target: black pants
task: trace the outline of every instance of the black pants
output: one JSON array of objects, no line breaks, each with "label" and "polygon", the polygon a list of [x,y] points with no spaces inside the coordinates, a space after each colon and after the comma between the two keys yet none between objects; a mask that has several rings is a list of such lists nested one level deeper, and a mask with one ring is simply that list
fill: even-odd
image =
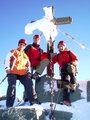
[{"label": "black pants", "polygon": [[64,84],[65,82],[65,84],[63,88],[63,100],[67,100],[70,101],[70,92],[69,88],[65,87],[65,86],[71,84],[69,83],[74,84],[75,84],[76,80],[75,76],[72,72],[72,75],[70,72],[70,74],[65,71],[62,70],[61,73],[61,79]]},{"label": "black pants", "polygon": [[33,92],[32,85],[32,81],[29,77],[25,75],[21,75],[9,74],[8,77],[8,84],[7,93],[6,106],[8,107],[12,107],[14,103],[16,95],[16,80],[18,79],[23,85],[26,91],[27,95],[29,101],[32,102],[33,100]]},{"label": "black pants", "polygon": [[[24,101],[28,101],[27,95],[26,91],[24,91],[23,96]],[[35,88],[33,88],[33,97],[35,100],[34,96],[35,97],[37,98],[37,94]],[[31,68],[31,72],[32,76],[34,73],[33,73],[35,69],[36,71],[36,66],[32,67]],[[35,83],[36,85],[36,81],[35,79]],[[33,80],[32,83],[33,85]],[[34,93],[34,91],[35,91],[35,92]]]}]

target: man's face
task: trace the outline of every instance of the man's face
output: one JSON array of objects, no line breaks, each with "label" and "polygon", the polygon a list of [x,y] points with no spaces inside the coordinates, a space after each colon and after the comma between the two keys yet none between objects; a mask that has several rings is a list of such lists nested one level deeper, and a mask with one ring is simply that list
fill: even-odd
[{"label": "man's face", "polygon": [[19,43],[18,48],[19,46],[19,49],[25,50],[24,49],[26,45],[23,43]]},{"label": "man's face", "polygon": [[58,47],[59,51],[64,51],[66,47],[64,45],[60,44],[59,45]]},{"label": "man's face", "polygon": [[40,39],[39,38],[35,38],[33,39],[34,43],[39,44],[40,44]]}]

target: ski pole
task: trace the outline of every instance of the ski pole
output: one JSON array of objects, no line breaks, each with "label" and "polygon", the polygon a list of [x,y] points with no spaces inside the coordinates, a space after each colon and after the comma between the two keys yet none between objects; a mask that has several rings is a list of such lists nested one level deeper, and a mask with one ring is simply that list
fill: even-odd
[{"label": "ski pole", "polygon": [[7,78],[7,74],[2,80],[0,83],[1,86],[2,82],[5,82],[3,81]]}]

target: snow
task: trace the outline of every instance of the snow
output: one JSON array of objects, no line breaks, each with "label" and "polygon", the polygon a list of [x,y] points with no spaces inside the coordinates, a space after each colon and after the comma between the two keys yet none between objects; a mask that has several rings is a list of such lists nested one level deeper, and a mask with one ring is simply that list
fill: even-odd
[{"label": "snow", "polygon": [[90,120],[89,116],[90,112],[89,109],[90,111],[90,102],[86,103],[88,102],[84,99],[82,100],[80,100],[76,102],[73,104],[75,108],[74,111],[73,115],[72,120]]},{"label": "snow", "polygon": [[25,29],[25,34],[29,35],[33,33],[35,29],[36,31],[36,29],[40,31],[44,34],[44,35],[46,39],[47,42],[49,42],[48,39],[49,41],[51,36],[52,40],[53,41],[54,41],[56,36],[57,36],[58,33],[56,25],[54,25],[53,21],[52,23],[53,17],[53,11],[52,13],[53,10],[52,9],[54,8],[50,7],[44,7],[43,9],[45,13],[45,16],[41,19],[34,22],[28,23],[26,24]]},{"label": "snow", "polygon": [[0,88],[0,97],[2,97],[3,96],[2,91]]},{"label": "snow", "polygon": [[[87,102],[87,93],[86,89],[87,85],[87,81],[80,81],[79,85],[80,90],[82,90],[82,95],[83,99],[78,100],[74,102],[72,102],[72,106],[61,105],[59,104],[53,103],[53,109],[55,106],[55,110],[59,111],[63,111],[72,113],[72,117],[71,120],[89,120],[90,118],[89,119],[90,113],[90,102]],[[23,106],[19,106],[15,106],[18,104],[18,99],[16,99],[15,102],[14,107],[18,108],[22,108],[25,109],[23,108],[32,109],[34,108],[37,112],[38,116],[40,116],[45,109],[50,109],[50,105],[51,103],[49,102],[43,103],[40,105],[35,104],[31,106],[30,106],[28,102]],[[0,108],[6,109],[5,108],[5,107],[2,107],[6,105],[5,104],[6,101],[5,100],[1,101],[0,100],[0,105],[1,105],[3,106],[1,107]],[[44,86],[44,89],[47,89],[48,87],[48,90],[50,90],[48,85],[46,83],[46,86]],[[46,119],[49,120],[49,118]],[[47,88],[45,87],[47,86]]]}]

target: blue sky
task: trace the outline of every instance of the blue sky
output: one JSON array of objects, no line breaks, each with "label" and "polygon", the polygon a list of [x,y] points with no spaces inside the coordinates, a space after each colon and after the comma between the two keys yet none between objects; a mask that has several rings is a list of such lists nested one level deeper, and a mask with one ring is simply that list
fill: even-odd
[{"label": "blue sky", "polygon": [[[74,51],[78,57],[79,61],[78,66],[78,72],[77,79],[80,80],[86,80],[90,78],[90,50],[85,49],[88,47],[89,49],[90,47],[90,13],[89,15],[90,7],[90,1],[88,0],[0,0],[0,43],[1,41],[0,48],[0,80],[2,80],[5,76],[6,74],[4,68],[4,60],[6,56],[7,53],[12,49],[17,48],[17,44],[19,39],[23,38],[27,39],[28,43],[32,43],[32,40],[33,34],[37,33],[40,34],[41,32],[37,30],[38,31],[34,31],[32,35],[26,35],[24,31],[25,25],[29,22],[33,20],[38,20],[43,18],[44,14],[43,7],[48,6],[54,6],[55,12],[54,10],[54,15],[56,18],[63,17],[67,17],[69,16],[73,18],[73,20],[72,24],[63,25],[57,26],[57,28],[66,32],[73,36],[79,43],[84,44],[86,48],[84,49],[78,44],[73,41],[59,32],[58,35],[55,40],[55,52],[58,52],[57,47],[57,45],[60,40],[64,40],[66,42],[69,49]],[[40,44],[42,48],[46,51],[47,49],[47,44],[44,36],[42,34],[42,39]],[[6,86],[7,83],[3,83],[1,86],[4,91],[4,87],[2,86]],[[56,73],[56,69],[55,67],[55,71]]]}]

